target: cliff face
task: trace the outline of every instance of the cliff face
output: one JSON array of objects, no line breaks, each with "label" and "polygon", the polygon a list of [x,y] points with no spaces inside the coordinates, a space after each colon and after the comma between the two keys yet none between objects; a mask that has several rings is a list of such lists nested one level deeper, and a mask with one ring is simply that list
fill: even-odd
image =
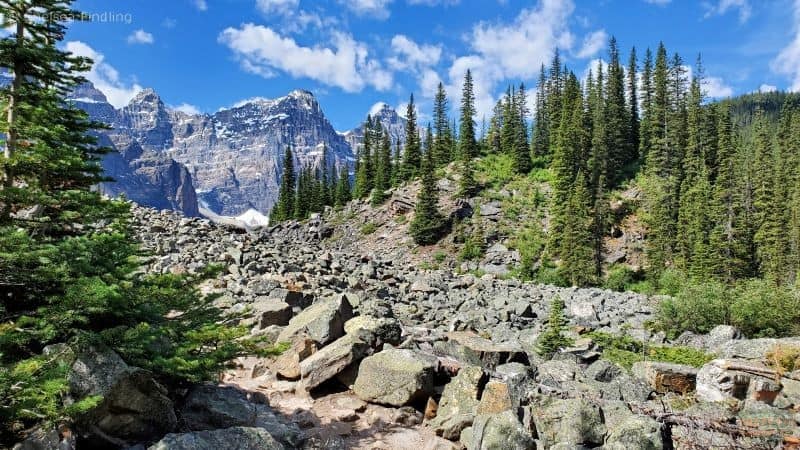
[{"label": "cliff face", "polygon": [[[405,129],[407,120],[400,116],[395,110],[385,103],[378,103],[369,111],[369,115],[375,120],[377,120],[388,132],[391,140],[393,152],[396,146],[399,146],[401,152],[405,145],[406,138]],[[357,127],[342,134],[345,140],[347,141],[354,153],[363,142],[364,136],[364,128],[363,123]]]},{"label": "cliff face", "polygon": [[193,115],[169,109],[152,89],[143,90],[124,108],[116,111],[92,85],[84,85],[74,92],[73,101],[89,113],[91,118],[109,124],[112,129],[101,131],[101,141],[118,151],[107,156],[103,163],[108,174],[118,181],[102,185],[102,189],[112,195],[123,194],[143,205],[177,210],[191,216],[200,215],[198,206],[216,215],[237,216],[252,210],[266,214],[277,199],[284,150],[288,145],[295,151],[295,166],[320,165],[324,148],[328,148],[328,159],[324,164],[340,166],[352,162],[352,153],[346,140],[334,131],[312,93],[298,90],[278,99],[255,99],[213,114]]}]

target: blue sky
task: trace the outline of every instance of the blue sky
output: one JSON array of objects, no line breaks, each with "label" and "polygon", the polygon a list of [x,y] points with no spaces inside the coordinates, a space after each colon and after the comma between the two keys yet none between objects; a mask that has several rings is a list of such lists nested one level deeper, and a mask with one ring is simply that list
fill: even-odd
[{"label": "blue sky", "polygon": [[76,7],[95,16],[96,21],[72,25],[65,46],[73,52],[93,57],[97,63],[89,78],[119,107],[140,89],[152,86],[169,105],[189,111],[212,112],[252,97],[279,97],[298,87],[314,92],[334,127],[342,131],[356,126],[375,102],[383,101],[402,109],[412,91],[417,99],[422,119],[428,118],[435,87],[440,80],[446,85],[453,106],[459,100],[462,74],[468,67],[474,70],[479,112],[487,112],[509,83],[534,86],[540,64],[548,62],[557,46],[571,69],[580,75],[607,55],[607,37],[616,36],[625,57],[633,44],[642,52],[663,40],[670,52],[678,51],[689,65],[702,53],[708,96],[724,97],[758,90],[800,90],[800,0],[408,0],[140,0],[132,1],[78,0]]}]

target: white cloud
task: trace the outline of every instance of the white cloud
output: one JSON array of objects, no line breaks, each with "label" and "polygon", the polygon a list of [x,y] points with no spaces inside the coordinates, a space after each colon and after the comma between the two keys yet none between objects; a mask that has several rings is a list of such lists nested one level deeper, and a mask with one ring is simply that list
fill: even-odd
[{"label": "white cloud", "polygon": [[607,63],[604,59],[600,58],[597,58],[590,60],[586,67],[581,75],[581,79],[585,82],[588,78],[590,71],[594,79],[596,79],[599,71],[600,67],[602,67],[604,74],[607,73]]},{"label": "white cloud", "polygon": [[608,39],[607,33],[601,29],[587,35],[584,39],[581,47],[575,55],[577,58],[588,58],[593,56],[599,52],[605,45]]},{"label": "white cloud", "polygon": [[205,11],[208,9],[208,5],[206,1],[207,0],[194,0],[194,4],[197,9],[201,11]]},{"label": "white cloud", "polygon": [[65,50],[76,55],[91,58],[94,62],[92,69],[83,76],[93,83],[95,87],[105,94],[110,104],[117,108],[125,106],[138,92],[142,90],[141,86],[135,83],[128,85],[121,80],[118,71],[113,67],[104,61],[104,55],[99,53],[83,42],[77,41],[71,41],[66,43]]},{"label": "white cloud", "polygon": [[794,0],[794,23],[793,27],[794,35],[793,40],[783,48],[775,59],[771,63],[771,67],[774,72],[791,77],[791,82],[790,91],[800,91],[800,0]]},{"label": "white cloud", "polygon": [[312,47],[301,46],[292,38],[282,36],[270,28],[250,23],[237,28],[227,28],[219,35],[218,40],[230,48],[238,58],[244,70],[266,77],[274,76],[276,70],[283,71],[296,78],[303,77],[312,79],[327,85],[338,87],[348,92],[358,92],[368,85],[378,90],[387,90],[392,86],[393,78],[392,73],[384,69],[377,60],[370,58],[369,51],[365,44],[354,40],[348,33],[333,32],[331,42],[333,48],[316,45]]},{"label": "white cloud", "polygon": [[667,4],[671,3],[672,0],[643,0],[647,3],[653,4],[661,6],[667,5]]},{"label": "white cloud", "polygon": [[758,92],[766,93],[773,92],[777,91],[778,90],[777,86],[767,84],[763,84],[758,88]]},{"label": "white cloud", "polygon": [[752,13],[752,8],[748,0],[716,0],[715,3],[703,3],[706,9],[705,18],[711,17],[715,15],[723,15],[732,10],[738,9],[740,23],[745,23],[750,17]]},{"label": "white cloud", "polygon": [[428,44],[419,45],[404,35],[397,35],[392,38],[391,47],[394,55],[387,59],[389,66],[397,70],[406,70],[414,68],[434,66],[439,62],[442,52],[441,46],[427,45]]},{"label": "white cloud", "polygon": [[173,107],[173,109],[192,115],[197,115],[201,114],[201,111],[195,106],[187,103],[183,103],[181,104]]},{"label": "white cloud", "polygon": [[542,0],[535,9],[523,9],[512,24],[493,24],[482,22],[474,27],[471,38],[472,46],[489,64],[499,66],[505,76],[511,78],[533,78],[538,72],[541,64],[549,62],[555,48],[572,48],[574,37],[569,30],[567,21],[574,10],[573,0]]},{"label": "white cloud", "polygon": [[359,16],[368,17],[379,20],[386,20],[390,15],[389,5],[394,1],[392,0],[339,0],[339,3],[348,8],[352,12]]},{"label": "white cloud", "polygon": [[407,0],[408,5],[418,5],[431,6],[446,5],[444,6],[452,5],[456,5],[460,3],[460,0]]},{"label": "white cloud", "polygon": [[731,97],[733,94],[733,88],[726,84],[722,78],[718,77],[706,76],[702,82],[702,87],[705,95],[711,98],[722,98]]},{"label": "white cloud", "polygon": [[257,8],[262,12],[266,14],[272,14],[285,15],[297,9],[299,5],[299,0],[257,0],[256,3]]},{"label": "white cloud", "polygon": [[147,32],[142,29],[138,29],[128,36],[127,41],[130,44],[154,44],[154,38],[152,34]]}]

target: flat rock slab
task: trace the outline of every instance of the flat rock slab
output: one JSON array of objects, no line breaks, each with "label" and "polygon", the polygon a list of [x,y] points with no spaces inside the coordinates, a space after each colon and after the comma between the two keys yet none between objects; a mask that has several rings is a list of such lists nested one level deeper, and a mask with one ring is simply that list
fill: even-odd
[{"label": "flat rock slab", "polygon": [[647,382],[656,392],[661,393],[673,392],[683,394],[694,391],[695,389],[698,369],[685,365],[657,362],[646,361],[635,363],[632,368],[632,373],[637,377]]},{"label": "flat rock slab", "polygon": [[333,341],[344,335],[344,323],[353,317],[353,309],[345,296],[340,295],[335,297],[323,300],[310,306],[291,319],[286,327],[278,336],[278,342],[291,342],[294,336],[304,333],[321,346]]},{"label": "flat rock slab", "polygon": [[346,335],[327,346],[300,362],[301,385],[307,390],[313,389],[342,372],[352,364],[356,363],[366,356],[371,350],[369,345],[354,336]]},{"label": "flat rock slab", "polygon": [[437,434],[447,439],[453,440],[458,439],[462,430],[473,423],[475,412],[479,404],[481,394],[488,378],[482,368],[475,366],[466,366],[459,371],[445,387],[443,391],[436,416],[430,420],[429,424]]},{"label": "flat rock slab", "polygon": [[496,343],[471,332],[446,332],[447,342],[436,342],[437,349],[465,363],[482,367],[489,370],[493,370],[499,365],[511,362],[528,363],[527,356],[520,346],[510,343]]},{"label": "flat rock slab", "polygon": [[149,450],[282,450],[286,447],[277,441],[264,429],[248,427],[232,427],[224,429],[177,434],[168,434],[158,442],[147,449]]},{"label": "flat rock slab", "polygon": [[435,356],[405,349],[388,349],[369,357],[365,358],[361,363],[353,389],[358,397],[366,401],[395,406],[404,406],[433,394],[435,373],[438,365],[438,360]]}]

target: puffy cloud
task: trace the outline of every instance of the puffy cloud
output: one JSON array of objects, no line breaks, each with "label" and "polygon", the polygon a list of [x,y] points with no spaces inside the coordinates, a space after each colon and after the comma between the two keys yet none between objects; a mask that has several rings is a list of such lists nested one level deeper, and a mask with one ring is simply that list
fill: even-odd
[{"label": "puffy cloud", "polygon": [[142,29],[138,29],[128,36],[127,41],[130,44],[154,44],[154,38],[152,34],[147,32]]},{"label": "puffy cloud", "polygon": [[748,0],[719,0],[713,3],[705,3],[706,11],[704,18],[708,18],[717,15],[723,15],[732,10],[738,9],[740,23],[745,23],[750,17],[752,13],[752,8]]},{"label": "puffy cloud", "polygon": [[406,0],[409,5],[437,6],[442,5],[456,5],[460,3],[460,0]]},{"label": "puffy cloud", "polygon": [[205,11],[208,9],[208,5],[206,0],[194,0],[194,4],[197,9],[201,11]]},{"label": "puffy cloud", "polygon": [[256,7],[262,12],[266,14],[272,14],[285,15],[297,9],[299,5],[299,0],[256,0]]},{"label": "puffy cloud", "polygon": [[201,111],[195,106],[187,103],[183,103],[181,104],[173,107],[173,109],[192,115],[197,115],[201,114]]},{"label": "puffy cloud", "polygon": [[105,94],[110,104],[117,108],[125,106],[138,92],[142,90],[141,86],[135,83],[128,85],[121,80],[118,71],[113,67],[104,61],[105,59],[104,55],[96,51],[86,44],[80,41],[71,41],[66,43],[65,50],[76,55],[91,58],[94,62],[90,71],[84,74],[85,78],[92,82],[96,88]]},{"label": "puffy cloud", "polygon": [[583,41],[581,47],[575,55],[577,58],[588,58],[593,56],[603,49],[608,39],[607,33],[602,29],[591,33],[586,36]]},{"label": "puffy cloud", "polygon": [[217,39],[232,50],[239,60],[244,70],[266,77],[274,76],[276,70],[280,70],[296,78],[301,77],[309,78],[327,85],[338,87],[348,92],[357,92],[370,85],[378,90],[387,90],[392,86],[393,78],[392,73],[384,69],[378,61],[369,57],[369,52],[366,45],[353,39],[350,35],[340,32],[334,32],[332,36],[332,48],[319,46],[308,47],[299,45],[294,39],[282,36],[270,28],[250,23],[237,28],[226,28]]},{"label": "puffy cloud", "polygon": [[794,27],[793,25],[794,35],[792,40],[787,46],[783,48],[775,59],[771,63],[771,67],[774,72],[791,77],[791,83],[790,90],[795,91],[800,91],[800,0],[794,0]]},{"label": "puffy cloud", "polygon": [[441,46],[427,45],[419,45],[404,35],[397,35],[392,38],[391,47],[394,54],[387,61],[391,67],[397,70],[406,70],[421,67],[428,67],[438,64],[441,57],[442,51]]},{"label": "puffy cloud", "polygon": [[777,86],[767,84],[763,84],[758,88],[758,92],[766,93],[770,92],[774,92],[778,90]]},{"label": "puffy cloud", "polygon": [[733,88],[726,84],[721,77],[706,76],[702,82],[702,87],[706,96],[713,98],[722,98],[731,97],[733,94]]},{"label": "puffy cloud", "polygon": [[549,62],[555,48],[572,48],[574,37],[568,27],[568,20],[575,8],[572,0],[542,0],[536,8],[522,10],[515,20],[508,24],[493,24],[482,22],[474,27],[471,36],[472,48],[482,56],[489,64],[499,66],[505,76],[511,78],[531,78],[537,75],[540,65]]},{"label": "puffy cloud", "polygon": [[368,17],[379,20],[386,20],[390,15],[389,6],[393,0],[339,0],[339,3],[346,7],[352,12],[359,16]]}]

